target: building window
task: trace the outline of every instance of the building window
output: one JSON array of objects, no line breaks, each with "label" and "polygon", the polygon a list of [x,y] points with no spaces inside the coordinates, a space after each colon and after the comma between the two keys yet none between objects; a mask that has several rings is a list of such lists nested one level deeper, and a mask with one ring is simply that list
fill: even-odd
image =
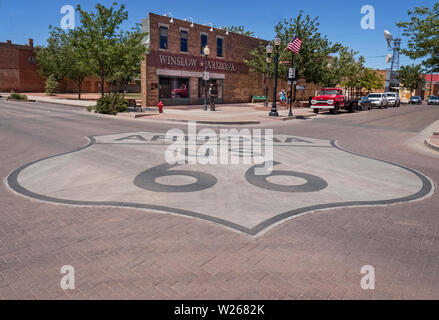
[{"label": "building window", "polygon": [[218,37],[217,40],[217,57],[223,57],[223,39]]},{"label": "building window", "polygon": [[183,52],[188,52],[188,32],[182,30],[180,33],[180,51]]},{"label": "building window", "polygon": [[[222,101],[223,97],[223,80],[221,79],[210,79],[207,83],[207,94],[211,84],[215,85],[217,90],[217,94],[216,101]],[[198,97],[200,100],[204,99],[206,90],[205,84],[206,86],[206,81],[201,78],[199,78],[198,89]],[[207,98],[210,99],[209,95]]]},{"label": "building window", "polygon": [[177,99],[189,99],[190,97],[189,82],[189,78],[164,77],[159,77],[159,95],[160,99],[167,99],[163,101],[168,103],[172,100]]},{"label": "building window", "polygon": [[166,27],[160,27],[160,49],[164,49],[167,50],[168,48],[168,28]]},{"label": "building window", "polygon": [[207,46],[208,36],[205,34],[201,34],[201,54],[204,55],[204,51],[203,51],[206,46]]}]

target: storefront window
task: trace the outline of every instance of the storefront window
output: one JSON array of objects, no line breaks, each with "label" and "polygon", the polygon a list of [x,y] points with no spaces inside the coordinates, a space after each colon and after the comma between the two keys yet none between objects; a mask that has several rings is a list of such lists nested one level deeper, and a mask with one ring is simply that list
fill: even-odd
[{"label": "storefront window", "polygon": [[162,77],[159,77],[159,95],[160,99],[190,99],[189,82],[189,78]]},{"label": "storefront window", "polygon": [[181,31],[180,34],[180,51],[183,52],[188,52],[188,32],[186,31]]},{"label": "storefront window", "polygon": [[[207,92],[211,84],[215,84],[217,88],[217,95],[216,100],[222,100],[223,98],[223,80],[221,79],[212,79],[208,81],[207,82]],[[204,99],[205,95],[206,89],[205,85],[206,81],[200,78],[199,80],[198,89],[198,95],[199,99]]]},{"label": "storefront window", "polygon": [[166,27],[160,27],[160,49],[164,49],[167,50],[168,48],[168,28]]}]

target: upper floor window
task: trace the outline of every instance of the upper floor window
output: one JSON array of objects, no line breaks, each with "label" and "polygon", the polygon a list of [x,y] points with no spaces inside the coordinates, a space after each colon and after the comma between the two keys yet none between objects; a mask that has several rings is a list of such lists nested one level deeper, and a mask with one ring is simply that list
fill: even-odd
[{"label": "upper floor window", "polygon": [[162,27],[161,25],[160,30],[160,49],[168,49],[168,28],[166,27]]},{"label": "upper floor window", "polygon": [[218,36],[217,41],[217,57],[223,57],[223,38],[219,38]]},{"label": "upper floor window", "polygon": [[183,52],[188,52],[188,32],[183,30],[181,30],[180,33],[180,51]]},{"label": "upper floor window", "polygon": [[201,54],[204,55],[204,51],[203,51],[204,49],[207,45],[208,36],[205,34],[201,34]]}]

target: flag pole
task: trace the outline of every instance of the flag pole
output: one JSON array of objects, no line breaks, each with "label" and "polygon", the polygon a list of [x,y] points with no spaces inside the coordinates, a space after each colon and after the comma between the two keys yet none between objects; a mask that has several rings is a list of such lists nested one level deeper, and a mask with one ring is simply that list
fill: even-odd
[{"label": "flag pole", "polygon": [[[292,108],[293,99],[295,98],[295,89],[294,92],[294,96],[293,93],[293,85],[294,79],[291,79],[290,92],[290,100],[289,117],[293,117]],[[295,53],[291,52],[291,67],[294,68],[294,54]],[[295,79],[295,75],[294,73],[294,77]]]}]

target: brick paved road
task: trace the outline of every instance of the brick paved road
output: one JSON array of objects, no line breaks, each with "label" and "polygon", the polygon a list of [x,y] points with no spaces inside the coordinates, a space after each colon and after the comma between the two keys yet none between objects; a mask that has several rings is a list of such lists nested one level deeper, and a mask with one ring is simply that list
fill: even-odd
[{"label": "brick paved road", "polygon": [[[12,194],[3,182],[0,187],[0,299],[76,299],[80,298],[169,299],[207,299],[214,298],[237,299],[300,299],[315,298],[324,299],[439,298],[439,197],[436,192],[431,198],[421,201],[384,207],[337,209],[310,214],[284,223],[256,240],[207,222],[166,214],[146,213],[133,209],[72,207],[34,201]],[[87,143],[85,136],[139,131],[166,132],[170,125],[118,119],[87,114],[81,109],[42,104],[8,103],[0,101],[0,176],[4,179],[14,169],[35,160],[73,150]],[[418,153],[405,143],[439,117],[439,108],[406,106],[397,109],[377,110],[365,113],[322,116],[312,120],[300,120],[275,124],[275,133],[338,140],[342,147],[357,153],[395,162],[419,170],[437,183],[439,179],[439,158],[433,153]],[[63,292],[59,286],[60,268],[66,264],[74,265],[76,273],[76,290]],[[376,273],[376,290],[363,292],[360,287],[360,268],[365,264],[374,265]]]}]

